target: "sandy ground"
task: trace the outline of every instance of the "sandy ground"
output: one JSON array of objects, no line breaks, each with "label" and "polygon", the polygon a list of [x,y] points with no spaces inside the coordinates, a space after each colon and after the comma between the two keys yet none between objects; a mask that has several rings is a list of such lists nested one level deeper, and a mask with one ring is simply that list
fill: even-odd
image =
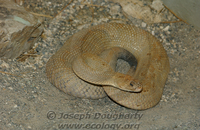
[{"label": "sandy ground", "polygon": [[[147,24],[145,27],[143,20],[128,19],[122,14],[120,6],[111,2],[103,1],[94,1],[93,4],[99,6],[84,5],[78,0],[74,0],[60,15],[53,19],[44,17],[45,33],[46,38],[41,39],[35,44],[39,44],[37,48],[37,57],[30,57],[24,62],[20,62],[13,60],[4,61],[0,60],[0,71],[8,73],[0,73],[0,130],[54,130],[89,129],[93,130],[97,129],[108,130],[114,129],[149,130],[195,130],[200,129],[200,82],[199,78],[200,72],[200,32],[191,26],[181,22],[176,23],[154,24]],[[81,29],[96,24],[111,22],[111,21],[122,22],[129,24],[133,24],[142,28],[155,35],[162,43],[168,54],[170,62],[170,71],[160,103],[154,107],[143,111],[138,111],[125,108],[115,103],[107,97],[102,99],[96,100],[81,99],[70,96],[60,91],[47,80],[45,73],[45,65],[48,60],[64,43],[67,38]],[[23,5],[36,13],[44,14],[54,16],[70,1],[68,0],[52,0],[46,1],[38,0],[37,2],[30,0]],[[115,6],[118,10],[114,14],[111,10]],[[71,128],[67,128],[68,125],[71,124]],[[169,17],[167,12],[166,17]]]}]

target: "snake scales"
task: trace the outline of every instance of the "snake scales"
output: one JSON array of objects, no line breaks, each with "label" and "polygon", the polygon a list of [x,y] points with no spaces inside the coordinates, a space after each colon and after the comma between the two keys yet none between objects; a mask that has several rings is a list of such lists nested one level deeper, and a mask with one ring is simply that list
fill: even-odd
[{"label": "snake scales", "polygon": [[[87,28],[82,30],[70,37],[62,47],[49,60],[46,65],[46,74],[51,83],[61,90],[70,95],[77,97],[84,98],[97,99],[105,97],[107,95],[113,100],[119,104],[128,108],[141,110],[155,106],[160,101],[165,83],[170,69],[168,57],[161,43],[153,36],[149,33],[132,25],[116,23],[108,23]],[[115,67],[119,58],[129,61],[131,67],[127,74],[116,72]],[[137,66],[135,71],[134,66],[131,60],[134,56],[137,61]]]}]

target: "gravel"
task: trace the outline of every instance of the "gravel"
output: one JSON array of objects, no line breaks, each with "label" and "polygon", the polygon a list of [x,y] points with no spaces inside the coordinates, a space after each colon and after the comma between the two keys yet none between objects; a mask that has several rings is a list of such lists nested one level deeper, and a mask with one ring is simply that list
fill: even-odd
[{"label": "gravel", "polygon": [[[120,129],[160,130],[195,130],[200,129],[200,103],[200,82],[199,78],[200,70],[200,32],[191,26],[183,22],[171,23],[160,23],[148,24],[141,20],[135,19],[128,19],[123,14],[120,5],[115,3],[102,0],[102,1],[93,0],[93,2],[89,1],[74,0],[64,9],[60,15],[55,15],[67,5],[71,0],[50,0],[46,1],[42,0],[25,0],[24,7],[31,12],[48,15],[56,18],[41,17],[44,21],[45,28],[44,35],[37,43],[36,53],[37,57],[29,57],[23,62],[16,61],[17,59],[5,61],[0,60],[0,129],[19,130],[56,130],[65,129],[70,130],[73,128],[67,128],[66,123],[89,124],[94,124],[95,127],[86,127],[83,129],[117,129],[117,125],[121,125]],[[81,99],[70,96],[60,91],[49,82],[45,74],[45,65],[49,58],[63,45],[67,38],[73,34],[84,28],[102,23],[113,22],[113,21],[126,23],[135,25],[146,30],[151,33],[161,41],[168,54],[170,62],[170,73],[163,94],[162,99],[159,104],[152,108],[142,111],[138,111],[125,108],[117,104],[107,97],[102,99],[96,100]],[[167,10],[161,13],[170,21],[178,20]],[[116,118],[119,114],[122,118]],[[84,128],[75,128],[79,130]]]}]

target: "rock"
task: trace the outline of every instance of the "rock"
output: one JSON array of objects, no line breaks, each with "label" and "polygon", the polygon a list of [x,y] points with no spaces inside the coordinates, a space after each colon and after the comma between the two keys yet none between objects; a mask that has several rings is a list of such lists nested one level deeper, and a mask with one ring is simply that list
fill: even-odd
[{"label": "rock", "polygon": [[[123,13],[126,17],[130,19],[133,18],[141,19],[148,24],[149,23],[158,23],[162,21],[162,16],[158,13],[160,12],[154,13],[152,12],[150,7],[146,5],[144,5],[144,3],[142,1],[138,0],[108,0],[110,1],[118,3],[122,6],[123,12]],[[156,3],[155,1],[153,7],[155,7],[157,5],[163,4],[161,3],[163,2],[156,0]],[[160,10],[161,6],[157,7],[159,8],[155,8]]]},{"label": "rock", "polygon": [[162,0],[166,7],[171,11],[178,17],[184,21],[192,25],[196,28],[200,30],[200,22],[199,24],[200,18],[200,1],[198,0]]},{"label": "rock", "polygon": [[17,4],[12,0],[0,0],[0,58],[3,59],[11,59],[15,58],[19,56],[24,52],[30,50],[38,38],[39,38],[43,31],[43,26],[41,22],[34,16],[28,12],[21,6]]},{"label": "rock", "polygon": [[157,12],[161,12],[161,11],[164,7],[162,1],[160,0],[154,0],[151,5],[151,7],[157,11]]}]

